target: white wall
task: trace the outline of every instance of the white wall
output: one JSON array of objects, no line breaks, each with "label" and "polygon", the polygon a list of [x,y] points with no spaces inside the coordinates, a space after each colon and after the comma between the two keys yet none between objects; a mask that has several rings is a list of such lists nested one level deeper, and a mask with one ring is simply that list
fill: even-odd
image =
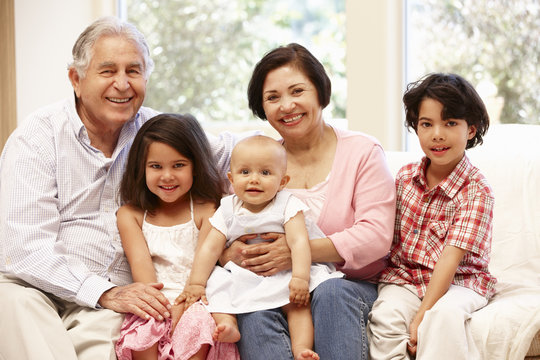
[{"label": "white wall", "polygon": [[43,106],[62,99],[72,94],[72,88],[67,75],[67,65],[71,59],[71,49],[78,36],[88,24],[97,18],[104,15],[114,15],[116,10],[116,0],[16,0],[15,5],[15,33],[17,112],[18,122],[23,121],[29,113]]}]

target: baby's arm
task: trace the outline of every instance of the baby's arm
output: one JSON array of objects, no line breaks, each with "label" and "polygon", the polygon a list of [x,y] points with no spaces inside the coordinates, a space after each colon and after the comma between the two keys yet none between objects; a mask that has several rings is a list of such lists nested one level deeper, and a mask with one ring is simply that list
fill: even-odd
[{"label": "baby's arm", "polygon": [[436,264],[431,278],[427,287],[426,292],[418,311],[410,325],[410,340],[411,346],[407,347],[412,356],[416,353],[417,334],[417,330],[424,316],[425,312],[431,309],[435,304],[446,292],[449,288],[453,280],[459,264],[466,253],[466,250],[452,246],[445,246],[439,259]]},{"label": "baby's arm", "polygon": [[306,306],[309,302],[309,286],[311,262],[311,251],[303,212],[300,211],[284,225],[287,243],[291,251],[292,269],[292,277],[289,284],[290,294],[290,301],[295,304]]},{"label": "baby's arm", "polygon": [[185,307],[189,306],[200,299],[207,304],[205,292],[206,283],[224,248],[226,242],[226,238],[221,232],[214,228],[212,228],[203,242],[198,244],[194,260],[189,279],[183,291],[176,300],[175,305],[185,301]]}]

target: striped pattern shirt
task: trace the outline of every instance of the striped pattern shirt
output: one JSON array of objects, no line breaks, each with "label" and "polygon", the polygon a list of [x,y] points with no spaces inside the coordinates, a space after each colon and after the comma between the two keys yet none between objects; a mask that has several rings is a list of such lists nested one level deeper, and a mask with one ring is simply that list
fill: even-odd
[{"label": "striped pattern shirt", "polygon": [[494,292],[495,278],[488,272],[491,244],[493,207],[494,201],[491,189],[483,175],[469,161],[465,155],[449,176],[434,188],[428,189],[425,174],[428,159],[424,157],[421,162],[404,166],[396,177],[397,207],[394,237],[389,258],[389,265],[381,274],[380,281],[386,283],[414,285],[420,298],[424,296],[435,266],[445,246],[450,245],[467,251],[458,267],[452,284],[470,288],[481,295],[489,298]]},{"label": "striped pattern shirt", "polygon": [[[115,285],[123,285],[132,282],[129,266],[122,249],[116,223],[116,212],[119,207],[118,191],[127,158],[134,136],[143,123],[158,113],[154,110],[142,107],[136,117],[123,126],[114,154],[109,158],[92,146],[85,128],[77,113],[74,99],[69,99],[40,110],[29,116],[13,133],[4,148],[0,162],[0,272],[17,277],[44,291],[84,306],[96,307],[101,294]],[[218,161],[219,169],[224,173],[228,170],[230,153],[235,139],[226,132],[221,138],[208,137]]]}]

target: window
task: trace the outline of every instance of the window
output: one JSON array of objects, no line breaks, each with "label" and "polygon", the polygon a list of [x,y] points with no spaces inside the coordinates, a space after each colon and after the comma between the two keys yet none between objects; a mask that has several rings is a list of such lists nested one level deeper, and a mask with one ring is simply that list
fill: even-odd
[{"label": "window", "polygon": [[156,67],[149,81],[145,105],[171,112],[192,113],[205,125],[214,122],[248,122],[254,118],[247,106],[247,86],[255,63],[272,48],[292,42],[297,42],[307,47],[325,66],[332,80],[333,98],[326,114],[327,118],[344,118],[346,106],[345,41],[345,0],[314,0],[309,2],[292,2],[288,0],[257,1],[249,0],[173,0],[164,2],[151,0],[125,0],[126,19],[133,23],[146,35]]},{"label": "window", "polygon": [[406,9],[407,43],[407,83],[413,81],[430,72],[454,72],[463,76],[474,85],[486,104],[492,123],[507,123],[540,124],[540,3],[536,0],[514,0],[510,1],[490,0],[408,0]]}]

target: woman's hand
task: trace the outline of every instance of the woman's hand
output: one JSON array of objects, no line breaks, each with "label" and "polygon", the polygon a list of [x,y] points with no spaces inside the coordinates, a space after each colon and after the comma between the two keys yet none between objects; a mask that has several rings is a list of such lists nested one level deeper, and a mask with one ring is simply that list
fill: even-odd
[{"label": "woman's hand", "polygon": [[266,234],[261,234],[261,238],[269,241],[269,242],[247,245],[242,250],[243,261],[239,265],[261,276],[271,276],[283,270],[288,270],[292,268],[291,253],[286,241],[285,235],[281,233],[268,233]]}]

